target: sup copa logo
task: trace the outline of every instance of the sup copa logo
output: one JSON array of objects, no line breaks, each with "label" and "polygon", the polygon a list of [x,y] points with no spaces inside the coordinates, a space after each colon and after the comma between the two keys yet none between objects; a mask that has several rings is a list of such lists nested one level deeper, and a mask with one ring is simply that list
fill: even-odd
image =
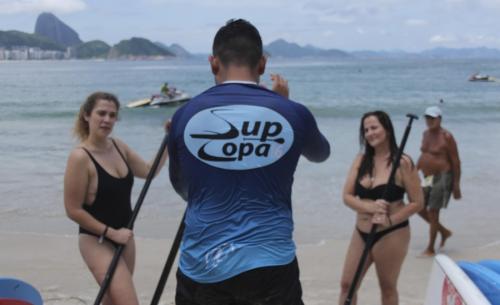
[{"label": "sup copa logo", "polygon": [[288,121],[278,113],[270,109],[264,107],[245,105],[230,105],[232,106],[217,107],[206,109],[194,115],[187,123],[184,134],[184,140],[189,151],[198,159],[212,166],[224,169],[235,170],[253,169],[269,165],[280,159],[290,148],[293,142],[293,130]]}]

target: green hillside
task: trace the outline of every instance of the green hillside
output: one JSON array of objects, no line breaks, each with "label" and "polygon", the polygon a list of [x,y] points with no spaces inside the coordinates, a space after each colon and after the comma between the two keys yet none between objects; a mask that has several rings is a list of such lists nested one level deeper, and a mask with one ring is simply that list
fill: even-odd
[{"label": "green hillside", "polygon": [[18,31],[0,31],[0,47],[8,48],[9,49],[13,47],[17,46],[38,47],[44,50],[50,50],[65,51],[65,48],[53,42],[46,38],[33,34],[26,33]]},{"label": "green hillside", "polygon": [[79,45],[74,48],[74,53],[76,58],[82,59],[97,58],[107,58],[109,52],[111,48],[109,45],[102,41],[98,40],[94,40],[92,41],[86,42]]},{"label": "green hillside", "polygon": [[109,58],[115,58],[131,56],[175,56],[174,54],[156,45],[152,42],[146,39],[134,37],[128,40],[123,40],[114,46],[110,51]]}]

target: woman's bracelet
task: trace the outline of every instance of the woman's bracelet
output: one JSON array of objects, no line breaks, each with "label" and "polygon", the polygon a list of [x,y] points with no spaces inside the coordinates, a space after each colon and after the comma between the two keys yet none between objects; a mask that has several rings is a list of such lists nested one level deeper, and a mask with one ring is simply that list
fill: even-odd
[{"label": "woman's bracelet", "polygon": [[102,234],[100,236],[98,241],[99,243],[103,243],[104,239],[105,238],[109,227],[106,225],[104,230]]}]

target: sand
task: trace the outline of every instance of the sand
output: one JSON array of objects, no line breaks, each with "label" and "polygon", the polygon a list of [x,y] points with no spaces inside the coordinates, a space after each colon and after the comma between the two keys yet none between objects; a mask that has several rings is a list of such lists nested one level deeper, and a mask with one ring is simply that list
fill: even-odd
[{"label": "sand", "polygon": [[[78,251],[76,235],[64,236],[60,235],[0,232],[0,276],[13,277],[29,282],[40,291],[46,305],[67,304],[93,304],[98,288],[82,260]],[[301,270],[301,277],[304,293],[304,303],[311,305],[337,304],[339,292],[339,282],[344,256],[347,246],[348,240],[327,240],[314,245],[298,245],[298,257]],[[138,252],[136,270],[134,278],[141,304],[149,304],[170,248],[171,240],[141,238],[136,239]],[[400,305],[415,305],[423,303],[433,258],[419,258],[418,253],[412,246],[403,267],[399,283]],[[461,250],[453,249],[448,254],[453,260],[477,260],[485,258],[498,258],[500,251],[500,243],[495,242],[482,247]],[[359,304],[380,304],[380,294],[375,274],[372,267],[364,279],[359,295]],[[175,278],[172,272],[160,304],[174,304],[174,296]]]}]

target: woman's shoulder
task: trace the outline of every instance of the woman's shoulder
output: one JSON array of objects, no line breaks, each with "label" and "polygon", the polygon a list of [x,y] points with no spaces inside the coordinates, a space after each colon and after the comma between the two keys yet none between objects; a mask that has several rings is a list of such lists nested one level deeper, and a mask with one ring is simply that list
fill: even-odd
[{"label": "woman's shoulder", "polygon": [[359,163],[357,164],[361,163],[362,159],[363,161],[364,154],[360,153],[359,153],[355,156],[354,163]]},{"label": "woman's shoulder", "polygon": [[409,155],[405,154],[404,153],[401,157],[400,162],[400,168],[404,171],[410,171],[414,169],[415,167],[414,163],[412,159]]},{"label": "woman's shoulder", "polygon": [[84,150],[84,148],[81,144],[79,145],[74,147],[71,151],[68,158],[68,164],[83,165],[87,164],[88,160],[89,162],[89,157],[88,153]]},{"label": "woman's shoulder", "polygon": [[129,148],[127,144],[119,138],[113,137],[114,138],[110,138],[110,139],[120,150],[121,151],[126,153],[127,152]]},{"label": "woman's shoulder", "polygon": [[89,155],[87,153],[85,150],[85,147],[81,144],[79,144],[72,148],[72,149],[70,153],[70,157],[78,158],[82,158]]},{"label": "woman's shoulder", "polygon": [[352,164],[352,167],[356,169],[360,167],[364,155],[362,153],[358,153],[355,157]]}]

